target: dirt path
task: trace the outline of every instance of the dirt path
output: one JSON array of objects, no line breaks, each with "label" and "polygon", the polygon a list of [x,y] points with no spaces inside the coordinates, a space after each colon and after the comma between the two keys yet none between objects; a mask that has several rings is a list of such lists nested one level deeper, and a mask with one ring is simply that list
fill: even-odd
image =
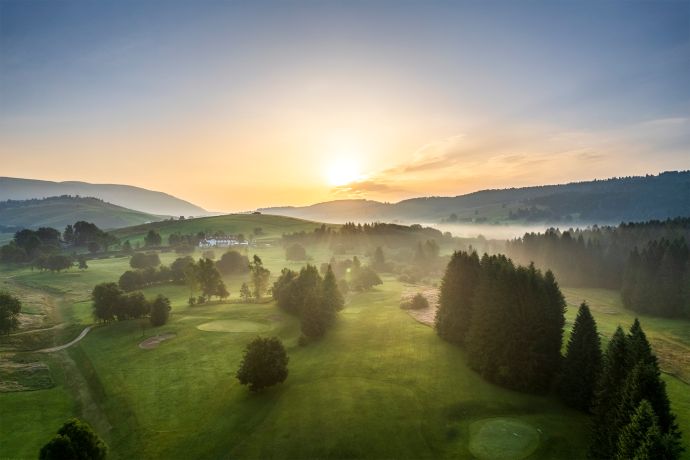
[{"label": "dirt path", "polygon": [[83,339],[87,334],[91,330],[92,326],[88,326],[73,340],[66,344],[54,347],[37,350],[39,352],[47,353],[59,351],[67,348],[73,345]]},{"label": "dirt path", "polygon": [[65,323],[61,323],[50,327],[44,328],[42,328],[30,329],[10,334],[8,335],[13,336],[24,335],[34,333],[39,333],[47,331],[65,328],[68,325]]}]

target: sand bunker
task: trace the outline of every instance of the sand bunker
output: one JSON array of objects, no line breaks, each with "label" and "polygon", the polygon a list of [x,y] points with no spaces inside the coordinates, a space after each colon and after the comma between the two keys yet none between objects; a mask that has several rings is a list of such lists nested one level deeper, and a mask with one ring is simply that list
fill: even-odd
[{"label": "sand bunker", "polygon": [[425,289],[406,290],[401,297],[401,302],[410,301],[416,294],[421,292],[427,300],[429,304],[429,307],[424,309],[414,310],[410,309],[406,310],[414,319],[426,325],[433,326],[434,324],[437,308],[439,293],[439,288],[423,288]]},{"label": "sand bunker", "polygon": [[200,330],[210,332],[225,332],[238,333],[247,332],[251,333],[262,332],[270,330],[271,326],[268,324],[246,320],[218,320],[209,322],[196,326]]},{"label": "sand bunker", "polygon": [[506,418],[490,418],[475,422],[470,425],[471,437],[469,447],[472,454],[480,459],[507,460],[521,460],[531,455],[539,447],[539,432],[531,425],[518,419]]},{"label": "sand bunker", "polygon": [[152,349],[158,347],[159,344],[164,341],[176,337],[176,334],[172,333],[167,333],[151,337],[143,341],[138,346],[143,349]]}]

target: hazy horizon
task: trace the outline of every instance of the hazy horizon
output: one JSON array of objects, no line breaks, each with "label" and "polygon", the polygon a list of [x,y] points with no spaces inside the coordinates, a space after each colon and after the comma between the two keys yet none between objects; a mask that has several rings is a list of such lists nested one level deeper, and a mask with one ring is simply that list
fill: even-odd
[{"label": "hazy horizon", "polygon": [[690,137],[690,41],[688,24],[690,2],[556,2],[356,3],[337,3],[121,2],[116,3],[7,1],[0,2],[0,158],[5,176],[61,181],[128,184],[169,193],[211,210],[245,210],[259,207],[309,204],[340,198],[366,198],[390,202],[416,196],[437,195],[452,196],[479,190],[634,175],[688,168]]}]

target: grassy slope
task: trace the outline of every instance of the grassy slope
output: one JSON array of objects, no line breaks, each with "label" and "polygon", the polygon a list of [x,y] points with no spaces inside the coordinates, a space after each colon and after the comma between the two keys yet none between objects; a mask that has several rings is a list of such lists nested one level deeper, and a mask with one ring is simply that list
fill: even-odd
[{"label": "grassy slope", "polygon": [[144,223],[161,219],[161,217],[129,209],[91,198],[58,198],[38,201],[27,201],[25,206],[0,210],[0,221],[6,225],[15,225],[36,228],[42,226],[54,227],[61,230],[67,225],[82,220],[96,223],[99,227],[107,229],[139,225]]},{"label": "grassy slope", "polygon": [[[95,330],[80,345],[96,370],[107,398],[104,407],[114,428],[110,435],[120,457],[142,456],[156,458],[176,457],[182,450],[194,458],[247,457],[261,458],[272,457],[294,458],[317,457],[417,458],[460,455],[468,458],[467,441],[470,422],[484,417],[510,415],[526,420],[545,431],[540,457],[557,451],[562,458],[580,458],[586,434],[583,417],[548,399],[517,394],[485,383],[465,366],[462,351],[438,340],[430,329],[418,323],[397,307],[402,285],[388,278],[382,289],[354,296],[336,328],[320,343],[304,348],[295,345],[300,331],[296,320],[283,314],[271,304],[257,305],[225,304],[191,308],[180,306],[187,293],[182,287],[167,287],[164,291],[176,301],[173,321],[160,330],[178,335],[155,350],[138,349],[143,333],[135,321]],[[269,325],[286,343],[291,359],[289,381],[261,396],[250,395],[233,377],[243,347],[254,333],[202,332],[195,327],[212,319],[255,321]],[[132,436],[133,426],[141,436]]]},{"label": "grassy slope", "polygon": [[[124,322],[93,330],[77,347],[50,358],[51,369],[58,386],[49,390],[0,394],[4,425],[28,427],[13,437],[0,436],[0,451],[21,458],[34,458],[38,449],[69,415],[79,415],[87,419],[111,445],[114,458],[177,458],[182,453],[191,458],[291,457],[360,457],[378,458],[471,457],[468,450],[470,423],[489,417],[510,416],[529,422],[543,431],[542,445],[532,458],[581,458],[588,435],[586,418],[551,399],[518,394],[486,383],[466,367],[462,350],[440,341],[431,329],[416,322],[397,307],[403,284],[386,277],[384,285],[371,292],[352,296],[335,329],[321,342],[305,348],[296,346],[299,328],[296,320],[280,312],[273,304],[248,305],[229,303],[189,308],[184,303],[189,292],[182,286],[163,286],[146,289],[147,297],[160,292],[172,298],[174,311],[171,322],[158,330],[142,330],[139,321]],[[203,332],[195,326],[214,320],[259,321],[284,340],[291,358],[288,381],[260,396],[250,395],[233,377],[244,345],[255,333]],[[66,300],[57,303],[62,320],[83,324],[89,322],[88,292],[96,282],[116,279],[127,267],[127,259],[91,260],[89,271],[54,274],[20,271],[2,272],[2,276],[32,287],[42,286]],[[568,319],[572,322],[578,302],[587,298],[604,334],[610,335],[618,322],[628,327],[634,316],[622,310],[612,291],[563,289],[570,304]],[[643,326],[652,339],[658,335],[671,336],[687,346],[690,342],[688,322],[642,318]],[[690,434],[690,406],[686,384],[667,376],[669,392],[683,431]],[[282,249],[275,246],[257,250],[274,274],[285,264],[297,268],[300,263],[284,263]],[[174,332],[178,336],[153,350],[141,350],[137,345],[144,338],[160,332]],[[243,277],[226,278],[234,303]],[[75,360],[86,379],[77,378],[65,362]],[[311,254],[319,262],[331,255],[325,250]],[[254,216],[263,219],[260,225],[269,232],[268,216]],[[164,264],[176,258],[176,254],[161,254]],[[297,220],[295,225],[316,225]]]},{"label": "grassy slope", "polygon": [[244,214],[231,214],[226,215],[191,219],[155,222],[148,224],[116,230],[113,234],[123,241],[128,240],[133,244],[138,242],[143,244],[143,238],[150,229],[154,229],[160,233],[165,244],[168,235],[178,232],[182,234],[195,234],[199,232],[213,233],[217,231],[235,235],[241,233],[247,237],[254,236],[254,228],[261,228],[264,232],[256,239],[261,240],[269,240],[280,236],[284,233],[288,233],[304,231],[310,231],[321,225],[321,223],[283,216]]}]

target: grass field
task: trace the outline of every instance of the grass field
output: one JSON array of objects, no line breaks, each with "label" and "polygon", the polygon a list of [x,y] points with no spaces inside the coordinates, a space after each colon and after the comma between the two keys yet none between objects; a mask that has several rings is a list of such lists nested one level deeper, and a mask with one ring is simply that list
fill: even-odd
[{"label": "grass field", "polygon": [[[438,339],[432,329],[416,321],[398,306],[401,293],[412,288],[384,275],[384,284],[371,292],[350,295],[336,325],[323,340],[305,347],[298,346],[299,322],[270,303],[242,304],[237,297],[243,276],[225,278],[232,295],[227,302],[187,307],[188,290],[182,286],[158,286],[144,290],[148,297],[161,292],[172,300],[174,314],[164,327],[152,329],[141,321],[125,321],[94,329],[76,346],[44,357],[54,385],[51,389],[1,393],[0,457],[32,458],[66,418],[75,415],[87,420],[110,445],[112,458],[425,458],[583,458],[589,437],[587,416],[568,409],[553,398],[520,394],[487,383],[466,367],[463,351]],[[17,270],[0,270],[3,286],[32,297],[30,312],[42,318],[41,329],[65,324],[75,327],[50,330],[54,340],[70,341],[90,321],[89,292],[96,282],[116,280],[127,267],[128,259],[115,258],[89,261],[88,271],[54,274]],[[251,395],[234,377],[245,344],[258,334],[276,335],[284,341],[290,358],[287,382],[258,395]],[[610,335],[618,323],[628,328],[634,316],[623,310],[613,291],[567,289],[569,329],[581,299],[589,302],[604,335]],[[690,345],[689,322],[642,318],[642,323],[656,347],[659,339],[675,345],[674,353]],[[690,434],[690,402],[687,384],[667,374],[669,392],[683,431]],[[255,250],[275,276],[283,266],[298,267],[301,263],[285,263],[283,250],[275,245]],[[150,350],[138,347],[147,338],[164,334],[169,338]],[[33,344],[25,338],[8,343],[4,337],[0,343],[4,350]],[[331,254],[324,250],[310,251],[315,263],[327,260]],[[160,254],[165,264],[176,258],[176,254]],[[662,365],[668,361],[661,352]]]},{"label": "grass field", "polygon": [[[132,245],[139,243],[143,245],[143,238],[150,229],[154,229],[162,235],[164,244],[169,235],[174,233],[189,234],[195,234],[199,232],[205,232],[211,234],[218,231],[232,235],[243,234],[246,238],[253,237],[260,241],[272,240],[286,233],[306,231],[308,232],[322,225],[321,223],[290,217],[266,215],[242,214],[231,214],[227,215],[181,220],[167,220],[116,230],[112,233],[121,240],[129,240]],[[257,236],[254,232],[258,227],[263,231]],[[333,224],[327,224],[331,226],[338,226]]]}]

